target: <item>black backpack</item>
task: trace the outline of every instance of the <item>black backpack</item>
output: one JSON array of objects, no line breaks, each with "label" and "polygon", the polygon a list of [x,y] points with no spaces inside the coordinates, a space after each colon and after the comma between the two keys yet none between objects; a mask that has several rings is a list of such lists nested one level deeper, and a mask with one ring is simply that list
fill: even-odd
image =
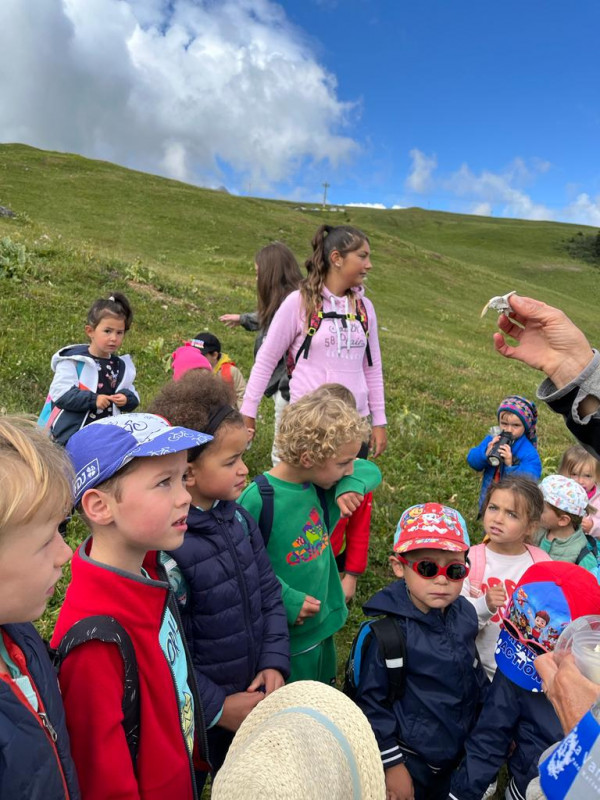
[{"label": "black backpack", "polygon": [[[273,488],[264,474],[260,474],[252,480],[257,485],[262,501],[262,506],[258,523],[263,539],[265,548],[267,547],[272,529],[274,514],[274,493]],[[329,511],[326,493],[323,488],[314,484],[322,509],[323,517],[327,531],[330,531],[330,524]]]},{"label": "black backpack", "polygon": [[140,712],[139,679],[137,661],[133,644],[129,635],[122,625],[113,617],[106,615],[97,615],[84,618],[73,624],[62,638],[58,646],[53,652],[53,661],[57,672],[65,659],[74,648],[84,643],[94,640],[116,644],[120,651],[124,667],[124,689],[122,703],[124,732],[134,768],[136,770],[139,742]]},{"label": "black backpack", "polygon": [[361,671],[364,658],[373,638],[375,638],[386,667],[388,682],[387,702],[391,705],[403,696],[405,681],[405,666],[406,650],[404,636],[399,623],[394,617],[386,616],[375,619],[371,619],[362,623],[352,645],[346,665],[343,692],[354,701],[361,678]]}]

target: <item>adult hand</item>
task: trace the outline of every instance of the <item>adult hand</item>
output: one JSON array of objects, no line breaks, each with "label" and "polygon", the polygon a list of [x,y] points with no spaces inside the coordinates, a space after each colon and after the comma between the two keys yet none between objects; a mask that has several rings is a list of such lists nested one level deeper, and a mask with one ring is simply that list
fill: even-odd
[{"label": "adult hand", "polygon": [[600,696],[600,685],[589,680],[580,672],[571,654],[561,657],[554,653],[547,653],[536,658],[534,664],[543,682],[543,688],[548,698],[551,702],[558,716],[565,734],[569,732],[587,712]]},{"label": "adult hand", "polygon": [[491,612],[495,612],[507,602],[507,594],[503,583],[499,583],[487,588],[485,596],[487,607]]},{"label": "adult hand", "polygon": [[112,397],[108,395],[104,395],[98,394],[96,400],[96,408],[99,410],[105,410],[111,405],[112,401]]},{"label": "adult hand", "polygon": [[340,514],[343,519],[349,517],[359,508],[365,496],[356,492],[347,492],[336,498],[336,502],[340,510]]},{"label": "adult hand", "polygon": [[[499,317],[498,325],[502,333],[494,333],[494,346],[504,357],[513,358],[542,371],[549,377],[559,390],[580,374],[593,358],[593,352],[585,336],[563,312],[542,302],[531,298],[512,295],[508,300],[513,310],[510,316],[503,314]],[[503,333],[518,341],[518,346],[507,345]]]},{"label": "adult hand", "polygon": [[247,692],[253,692],[258,691],[262,686],[264,689],[264,696],[268,695],[272,692],[284,685],[285,681],[282,675],[278,670],[270,668],[262,670],[257,674],[252,682],[247,688]]},{"label": "adult hand", "polygon": [[227,696],[224,702],[222,713],[217,725],[233,732],[237,731],[244,720],[254,708],[265,696],[262,692],[240,692]]},{"label": "adult hand", "polygon": [[306,595],[295,623],[295,625],[302,625],[305,619],[316,615],[320,611],[321,601],[316,598],[309,595]]},{"label": "adult hand", "polygon": [[240,325],[240,314],[226,314],[219,317],[219,320],[223,323],[229,328],[233,328]]},{"label": "adult hand", "polygon": [[415,797],[413,781],[407,768],[403,764],[399,764],[385,771],[386,793],[386,800],[414,800]]},{"label": "adult hand", "polygon": [[127,399],[126,395],[121,393],[117,393],[109,397],[117,407],[122,407],[126,405]]},{"label": "adult hand", "polygon": [[387,431],[385,426],[373,426],[371,433],[369,447],[372,456],[376,458],[384,452],[387,446]]}]

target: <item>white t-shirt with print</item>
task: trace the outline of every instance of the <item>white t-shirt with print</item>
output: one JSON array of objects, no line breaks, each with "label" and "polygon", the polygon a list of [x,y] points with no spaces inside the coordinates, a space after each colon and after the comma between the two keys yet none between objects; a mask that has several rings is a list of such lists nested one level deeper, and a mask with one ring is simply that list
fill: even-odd
[{"label": "white t-shirt with print", "polygon": [[486,546],[485,551],[486,562],[481,586],[482,594],[478,597],[470,597],[471,587],[469,577],[465,579],[461,592],[474,606],[478,616],[479,624],[479,632],[476,643],[482,664],[488,677],[492,680],[496,670],[495,651],[496,644],[500,630],[500,619],[504,615],[506,606],[501,607],[493,615],[488,609],[485,598],[485,592],[488,587],[503,583],[509,600],[517,584],[526,570],[534,563],[532,557],[528,551],[520,555],[509,555],[496,553]]}]

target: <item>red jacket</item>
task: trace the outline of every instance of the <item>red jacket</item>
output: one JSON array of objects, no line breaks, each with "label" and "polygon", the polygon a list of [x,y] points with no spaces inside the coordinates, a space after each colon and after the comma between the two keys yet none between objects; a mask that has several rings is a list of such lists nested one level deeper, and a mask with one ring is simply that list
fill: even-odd
[{"label": "red jacket", "polygon": [[[93,640],[75,648],[62,664],[59,675],[72,751],[83,797],[87,800],[160,800],[169,797],[185,800],[196,798],[193,766],[181,729],[177,696],[170,667],[160,646],[159,631],[169,596],[168,583],[133,575],[89,559],[90,537],[77,549],[72,561],[72,576],[51,642],[56,647],[68,629],[79,619],[96,614],[105,614],[114,616],[129,633],[136,652],[140,690],[140,735],[136,776],[122,725],[123,661],[117,646]],[[149,553],[143,565],[150,575],[157,576],[156,553]],[[196,719],[196,735],[204,736]],[[197,710],[199,701],[194,691]]]},{"label": "red jacket", "polygon": [[372,492],[367,492],[361,504],[349,518],[344,518],[339,520],[330,538],[333,551],[336,557],[345,551],[344,572],[357,575],[363,574],[367,567],[370,532],[372,501]]}]

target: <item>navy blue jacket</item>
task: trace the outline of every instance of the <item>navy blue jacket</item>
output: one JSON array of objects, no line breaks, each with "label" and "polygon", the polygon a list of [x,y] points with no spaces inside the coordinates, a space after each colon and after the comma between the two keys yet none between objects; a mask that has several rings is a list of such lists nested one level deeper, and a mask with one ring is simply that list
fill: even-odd
[{"label": "navy blue jacket", "polygon": [[384,767],[389,768],[401,762],[406,753],[415,753],[433,767],[445,769],[457,763],[463,752],[463,744],[475,723],[483,696],[489,684],[480,663],[475,644],[478,628],[477,615],[472,605],[464,597],[458,597],[445,611],[431,610],[426,614],[416,608],[408,595],[404,581],[399,579],[375,595],[362,609],[368,616],[385,615],[397,617],[404,634],[406,653],[404,670],[405,688],[402,697],[390,705],[386,700],[388,686],[386,669],[376,641],[372,640],[361,667],[356,702],[368,718],[377,739]]},{"label": "navy blue jacket", "polygon": [[[24,654],[28,671],[42,700],[49,724],[45,728],[42,716],[18,697],[11,685],[4,680],[0,680],[0,797],[13,800],[77,800],[80,796],[74,767],[69,750],[69,741],[56,673],[50,661],[44,644],[32,624],[4,624],[3,629]],[[52,741],[51,727],[55,733],[56,741]]]},{"label": "navy blue jacket", "polygon": [[[450,796],[459,800],[480,800],[487,787],[496,777],[498,771],[507,759],[511,779],[508,788],[509,796],[518,800],[524,800],[528,783],[538,775],[538,760],[544,750],[564,736],[557,716],[551,704],[543,693],[528,691],[511,682],[498,668],[477,724],[465,744],[466,755],[452,779]],[[513,740],[515,744],[514,752],[508,757]]]},{"label": "navy blue jacket", "polygon": [[182,546],[170,554],[177,563],[187,584],[187,597],[181,608],[183,625],[195,672],[206,721],[209,727],[221,710],[226,696],[246,689],[259,671],[269,668],[279,670],[286,678],[289,674],[289,636],[285,611],[281,598],[281,588],[268,559],[260,531],[253,518],[233,501],[221,501],[208,512],[192,507],[188,517],[188,529]]}]

